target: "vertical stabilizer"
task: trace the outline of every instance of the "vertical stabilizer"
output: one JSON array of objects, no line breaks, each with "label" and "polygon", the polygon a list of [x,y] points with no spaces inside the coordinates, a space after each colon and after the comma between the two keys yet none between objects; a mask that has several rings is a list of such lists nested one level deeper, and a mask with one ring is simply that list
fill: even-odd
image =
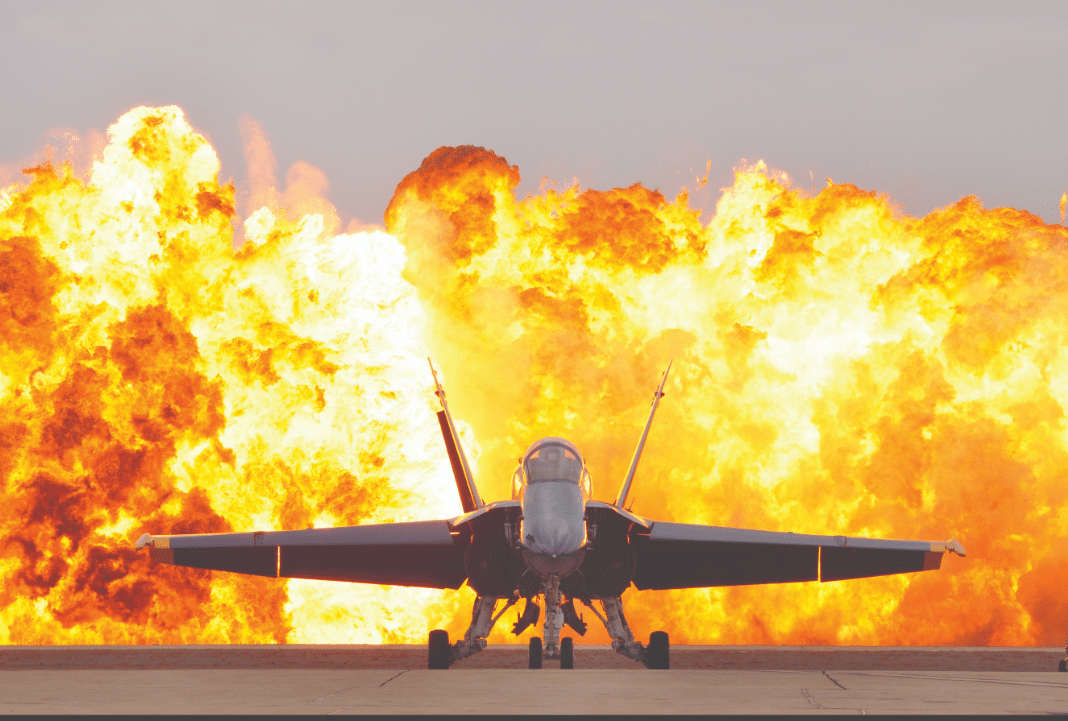
[{"label": "vertical stabilizer", "polygon": [[614,504],[618,508],[623,508],[628,496],[633,478],[656,411],[660,400],[664,395],[663,389],[666,383],[672,362],[670,360],[668,366],[664,373],[660,384],[655,393],[648,420],[635,451],[628,471]]},{"label": "vertical stabilizer", "polygon": [[436,371],[428,358],[436,389],[435,393],[439,399],[442,409],[437,415],[441,429],[463,509],[465,513],[481,508],[484,504],[478,494],[469,466],[448,408],[444,390],[439,381]]}]

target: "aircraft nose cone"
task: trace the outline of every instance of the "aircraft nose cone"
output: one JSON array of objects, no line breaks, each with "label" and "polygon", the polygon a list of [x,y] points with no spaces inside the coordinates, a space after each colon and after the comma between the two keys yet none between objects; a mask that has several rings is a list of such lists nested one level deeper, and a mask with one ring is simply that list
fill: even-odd
[{"label": "aircraft nose cone", "polygon": [[575,542],[575,536],[567,519],[559,516],[548,516],[540,523],[534,536],[534,548],[537,552],[552,555],[561,555],[575,551],[581,544],[581,537],[578,537],[578,543]]},{"label": "aircraft nose cone", "polygon": [[581,496],[577,486],[561,483],[538,483],[528,487],[524,499],[524,544],[534,552],[554,556],[569,554],[579,549],[584,541],[585,529]]}]

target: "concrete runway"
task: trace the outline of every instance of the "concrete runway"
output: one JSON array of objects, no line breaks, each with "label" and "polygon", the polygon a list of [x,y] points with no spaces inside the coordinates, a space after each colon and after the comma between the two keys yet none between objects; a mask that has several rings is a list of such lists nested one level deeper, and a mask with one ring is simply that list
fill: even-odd
[{"label": "concrete runway", "polygon": [[[0,713],[112,714],[116,713],[341,714],[388,713],[799,713],[954,713],[1068,713],[1068,675],[1055,672],[1063,649],[912,649],[804,647],[673,647],[671,671],[615,666],[615,660],[631,663],[602,647],[576,647],[576,670],[506,668],[526,654],[523,647],[492,648],[446,671],[425,671],[425,649],[418,647],[219,646],[215,647],[5,647],[0,650]],[[1025,668],[1039,661],[1046,670],[962,670],[953,666],[998,665]],[[760,668],[728,671],[722,664],[746,661]],[[805,666],[807,658],[823,668],[789,670],[773,666]],[[900,668],[910,657],[912,669]]]}]

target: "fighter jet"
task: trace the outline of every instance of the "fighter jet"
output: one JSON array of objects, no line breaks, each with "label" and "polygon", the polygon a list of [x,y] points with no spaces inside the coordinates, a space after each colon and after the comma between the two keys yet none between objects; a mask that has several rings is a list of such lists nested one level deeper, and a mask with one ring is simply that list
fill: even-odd
[{"label": "fighter jet", "polygon": [[583,636],[588,626],[576,608],[576,601],[591,610],[608,631],[614,651],[656,670],[670,667],[668,634],[654,631],[647,645],[635,640],[624,614],[621,596],[632,584],[639,589],[672,589],[813,581],[824,582],[938,569],[944,552],[966,555],[960,543],[812,535],[657,521],[637,516],[625,506],[671,368],[670,362],[655,392],[648,419],[615,500],[611,503],[592,500],[591,476],[578,447],[562,437],[537,439],[526,451],[511,479],[511,500],[484,503],[478,492],[433,364],[431,370],[441,409],[437,414],[464,513],[447,519],[286,531],[180,535],[141,535],[134,547],[149,548],[153,561],[182,566],[265,576],[449,589],[458,589],[465,581],[476,593],[471,622],[463,638],[451,644],[447,631],[437,629],[429,633],[428,668],[442,669],[485,648],[492,628],[508,608],[523,600],[525,607],[512,628],[516,636],[539,621],[544,606],[542,635],[529,640],[528,666],[541,669],[543,658],[559,659],[561,669],[574,668],[574,640],[560,637],[564,625]]}]

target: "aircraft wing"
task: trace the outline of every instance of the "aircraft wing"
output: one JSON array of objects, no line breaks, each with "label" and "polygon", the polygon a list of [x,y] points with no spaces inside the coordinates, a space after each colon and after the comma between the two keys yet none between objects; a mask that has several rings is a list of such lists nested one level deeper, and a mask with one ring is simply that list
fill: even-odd
[{"label": "aircraft wing", "polygon": [[467,576],[462,560],[468,536],[454,533],[447,520],[426,521],[287,531],[155,536],[145,534],[137,541],[136,548],[149,547],[153,561],[175,565],[272,577],[313,579],[434,588],[459,588]]},{"label": "aircraft wing", "polygon": [[943,552],[951,551],[963,556],[965,552],[957,541],[941,542],[871,539],[840,536],[824,536],[662,522],[653,522],[650,529],[633,534],[630,539],[638,560],[632,582],[639,589],[670,589],[811,581],[831,581],[939,569]]}]

